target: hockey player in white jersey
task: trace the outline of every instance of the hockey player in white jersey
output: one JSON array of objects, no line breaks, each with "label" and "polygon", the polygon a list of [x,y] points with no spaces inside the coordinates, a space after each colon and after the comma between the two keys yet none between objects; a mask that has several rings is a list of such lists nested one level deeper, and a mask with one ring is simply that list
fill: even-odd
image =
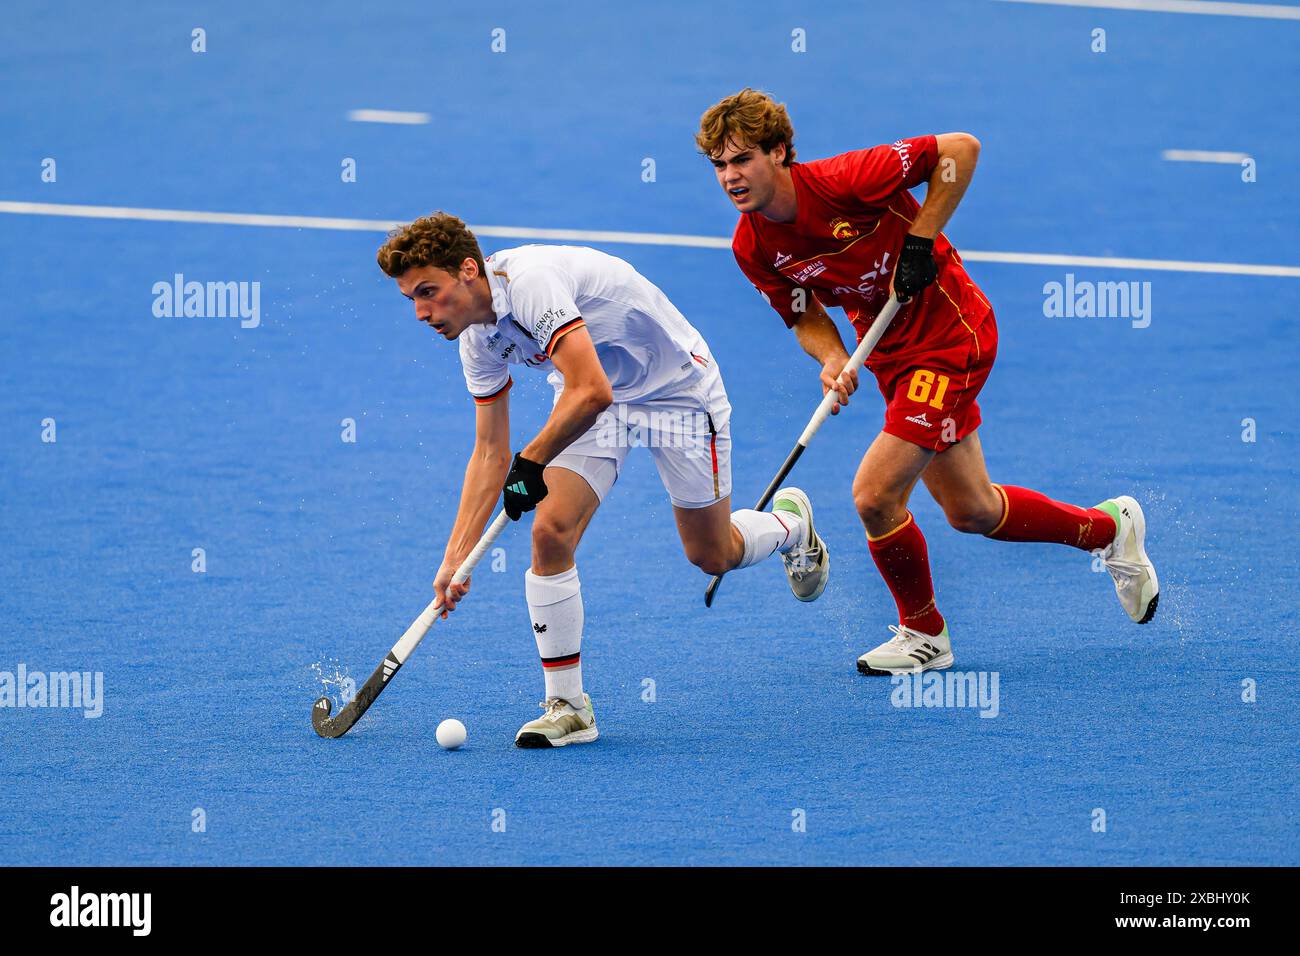
[{"label": "hockey player in white jersey", "polygon": [[[814,601],[825,589],[830,558],[815,528],[807,495],[793,487],[777,491],[771,512],[730,511],[730,407],[718,366],[702,337],[657,287],[622,260],[586,247],[533,245],[499,251],[485,259],[473,233],[455,216],[440,212],[393,231],[377,254],[380,267],[415,304],[416,317],[449,341],[457,341],[466,384],[475,404],[475,446],[468,462],[456,518],[433,587],[450,612],[470,586],[450,585],[453,574],[483,532],[500,494],[512,520],[533,509],[532,567],[525,575],[526,597],[546,683],[542,717],[525,724],[515,737],[519,747],[555,747],[596,740],[597,728],[590,698],[583,690],[581,656],[583,609],[575,552],[589,521],[616,481],[630,446],[647,445],[673,506],[678,531],[687,559],[707,574],[721,574],[781,554],[792,591],[802,601]],[[511,370],[525,365],[548,372],[556,397],[545,427],[512,458],[509,431]]]}]

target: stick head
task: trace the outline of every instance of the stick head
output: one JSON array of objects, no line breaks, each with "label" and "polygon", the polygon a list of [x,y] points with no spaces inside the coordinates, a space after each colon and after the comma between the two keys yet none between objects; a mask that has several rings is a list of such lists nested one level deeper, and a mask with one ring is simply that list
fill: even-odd
[{"label": "stick head", "polygon": [[336,716],[331,716],[332,704],[328,697],[319,697],[313,706],[312,717],[313,727],[319,736],[327,738],[337,738],[347,733],[366,711],[382,691],[391,677],[402,666],[391,651],[352,700],[348,701]]},{"label": "stick head", "polygon": [[312,724],[316,733],[323,738],[334,738],[342,735],[349,728],[346,726],[339,726],[339,722],[335,721],[331,716],[332,704],[329,698],[322,696],[314,704],[312,714]]},{"label": "stick head", "polygon": [[334,705],[330,704],[329,697],[318,697],[315,705],[312,706],[312,728],[323,737],[330,736],[325,732],[331,722],[329,718],[330,710],[334,710]]},{"label": "stick head", "polygon": [[705,602],[706,608],[711,607],[718,588],[721,582],[721,576],[714,576],[711,580],[706,588],[705,597]]}]

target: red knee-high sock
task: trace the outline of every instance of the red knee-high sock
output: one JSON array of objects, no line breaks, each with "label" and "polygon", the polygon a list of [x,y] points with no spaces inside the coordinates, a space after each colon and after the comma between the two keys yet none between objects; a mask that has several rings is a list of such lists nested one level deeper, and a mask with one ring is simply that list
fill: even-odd
[{"label": "red knee-high sock", "polygon": [[876,539],[868,538],[870,552],[880,573],[895,599],[901,625],[909,627],[928,635],[937,635],[943,631],[944,620],[937,610],[925,540],[909,511],[906,521],[896,529]]},{"label": "red knee-high sock", "polygon": [[1058,543],[1089,551],[1105,548],[1112,542],[1116,533],[1115,521],[1107,514],[1096,508],[1084,508],[1052,500],[1038,492],[1020,487],[994,484],[1003,499],[1003,516],[997,527],[985,536],[1004,541]]}]

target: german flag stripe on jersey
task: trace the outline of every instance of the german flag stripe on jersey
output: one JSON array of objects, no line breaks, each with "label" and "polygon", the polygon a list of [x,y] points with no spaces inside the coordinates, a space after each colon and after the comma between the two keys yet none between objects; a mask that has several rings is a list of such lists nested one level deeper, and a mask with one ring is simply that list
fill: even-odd
[{"label": "german flag stripe on jersey", "polygon": [[474,400],[477,405],[486,405],[492,403],[512,387],[512,379],[508,377],[506,383],[498,390],[486,396],[473,396]]},{"label": "german flag stripe on jersey", "polygon": [[555,346],[562,337],[572,331],[585,326],[585,322],[581,316],[578,316],[563,325],[559,326],[552,334],[546,347],[546,353],[548,357],[551,355]]},{"label": "german flag stripe on jersey", "polygon": [[[710,434],[710,450],[712,462],[712,471],[715,501],[720,498],[720,489],[719,466],[716,443],[717,433],[711,414],[706,413]],[[699,356],[692,353],[695,359],[703,364],[703,360]]]}]

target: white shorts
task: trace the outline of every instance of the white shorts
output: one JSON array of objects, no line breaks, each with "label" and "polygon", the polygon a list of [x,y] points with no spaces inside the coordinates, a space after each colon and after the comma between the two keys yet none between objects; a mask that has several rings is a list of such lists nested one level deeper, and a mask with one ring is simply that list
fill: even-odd
[{"label": "white shorts", "polygon": [[709,356],[710,367],[705,376],[682,394],[642,404],[613,403],[598,419],[594,425],[549,463],[549,467],[561,467],[582,475],[602,502],[616,481],[631,446],[648,446],[666,491],[675,507],[691,509],[704,508],[728,496],[731,490],[730,456],[731,442],[729,421],[731,409],[720,372]]}]

